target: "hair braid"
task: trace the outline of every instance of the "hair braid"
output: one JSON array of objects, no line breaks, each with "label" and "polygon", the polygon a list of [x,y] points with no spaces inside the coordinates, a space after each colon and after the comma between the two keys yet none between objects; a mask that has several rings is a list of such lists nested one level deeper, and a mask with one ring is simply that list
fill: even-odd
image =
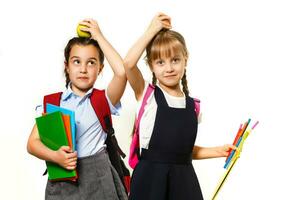
[{"label": "hair braid", "polygon": [[156,78],[154,73],[152,71],[152,76],[153,74],[152,79],[152,84],[155,86],[157,83],[157,78]]},{"label": "hair braid", "polygon": [[186,70],[185,68],[184,74],[181,80],[182,88],[185,95],[188,96],[189,95],[189,91],[187,81],[186,74]]}]

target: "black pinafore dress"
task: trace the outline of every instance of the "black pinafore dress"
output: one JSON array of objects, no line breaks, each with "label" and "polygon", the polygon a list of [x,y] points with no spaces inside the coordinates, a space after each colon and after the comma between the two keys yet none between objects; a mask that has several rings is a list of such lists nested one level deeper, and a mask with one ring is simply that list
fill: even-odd
[{"label": "black pinafore dress", "polygon": [[155,87],[154,95],[157,103],[157,112],[152,135],[150,140],[148,149],[142,149],[140,161],[133,172],[129,200],[203,200],[202,194],[199,183],[192,164],[192,153],[197,133],[197,127],[198,125],[195,110],[194,100],[190,97],[186,97],[186,108],[175,108],[169,107],[163,93],[159,87]]}]

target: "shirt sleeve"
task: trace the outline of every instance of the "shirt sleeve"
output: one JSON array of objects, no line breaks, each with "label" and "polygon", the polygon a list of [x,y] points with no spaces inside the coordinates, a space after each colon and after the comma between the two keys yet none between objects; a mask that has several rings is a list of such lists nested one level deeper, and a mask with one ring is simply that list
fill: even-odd
[{"label": "shirt sleeve", "polygon": [[36,104],[35,111],[36,117],[38,117],[42,116],[43,111],[44,107],[43,109],[43,103],[42,102],[44,101],[40,101],[40,102],[37,106]]},{"label": "shirt sleeve", "polygon": [[198,119],[198,123],[199,125],[202,121],[202,113],[201,111],[198,115],[197,121]]},{"label": "shirt sleeve", "polygon": [[113,115],[119,116],[120,115],[121,107],[122,109],[121,102],[118,102],[115,106],[113,105],[112,104],[107,94],[107,90],[105,90],[105,96],[108,102],[112,116]]}]

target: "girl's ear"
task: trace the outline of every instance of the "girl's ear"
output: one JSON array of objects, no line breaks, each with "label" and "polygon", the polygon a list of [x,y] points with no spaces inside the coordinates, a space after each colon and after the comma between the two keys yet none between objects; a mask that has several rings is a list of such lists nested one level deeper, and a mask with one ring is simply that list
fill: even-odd
[{"label": "girl's ear", "polygon": [[69,69],[68,64],[65,60],[64,63],[64,64],[66,72],[69,73]]},{"label": "girl's ear", "polygon": [[153,67],[151,63],[150,65],[148,62],[149,69],[150,69],[153,74],[154,72],[153,71]]},{"label": "girl's ear", "polygon": [[146,58],[145,57],[146,65],[150,66],[149,67],[149,68],[153,74],[153,67],[151,61],[150,61]]},{"label": "girl's ear", "polygon": [[104,67],[104,64],[100,64],[99,71],[98,72],[98,76],[100,74]]},{"label": "girl's ear", "polygon": [[184,58],[185,62],[185,69],[187,66],[188,57],[186,57]]}]

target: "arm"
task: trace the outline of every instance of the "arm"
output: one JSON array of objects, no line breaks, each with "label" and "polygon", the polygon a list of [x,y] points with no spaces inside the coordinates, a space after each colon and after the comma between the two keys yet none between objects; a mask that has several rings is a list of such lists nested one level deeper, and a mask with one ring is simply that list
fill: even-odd
[{"label": "arm", "polygon": [[107,91],[108,96],[112,104],[115,105],[119,102],[124,92],[126,85],[126,76],[125,71],[123,65],[123,61],[121,57],[108,41],[106,39],[102,33],[96,21],[92,19],[86,19],[79,23],[88,27],[80,29],[91,33],[91,37],[97,41],[107,60],[111,67],[114,74],[113,77],[108,86]]},{"label": "arm", "polygon": [[72,152],[71,148],[67,146],[62,146],[59,150],[55,151],[52,150],[45,146],[41,141],[39,137],[38,130],[36,125],[34,125],[34,126],[28,140],[27,145],[27,152],[43,160],[52,162],[56,163],[65,168],[69,170],[72,170],[76,168],[77,157],[77,153],[76,152]]},{"label": "arm", "polygon": [[236,150],[235,149],[237,148],[233,145],[227,144],[226,145],[213,147],[206,147],[194,146],[193,151],[193,156],[192,154],[193,159],[197,160],[198,159],[204,159],[213,158],[224,157],[228,156],[228,153],[230,149]]},{"label": "arm", "polygon": [[130,84],[134,91],[136,99],[139,100],[142,96],[145,85],[145,82],[142,75],[140,71],[137,67],[137,63],[145,49],[148,44],[152,39],[161,29],[165,28],[169,29],[171,28],[170,17],[164,14],[160,13],[159,14],[155,16],[151,22],[151,23],[146,31],[138,40],[128,52],[124,60],[124,65],[127,78]]}]

